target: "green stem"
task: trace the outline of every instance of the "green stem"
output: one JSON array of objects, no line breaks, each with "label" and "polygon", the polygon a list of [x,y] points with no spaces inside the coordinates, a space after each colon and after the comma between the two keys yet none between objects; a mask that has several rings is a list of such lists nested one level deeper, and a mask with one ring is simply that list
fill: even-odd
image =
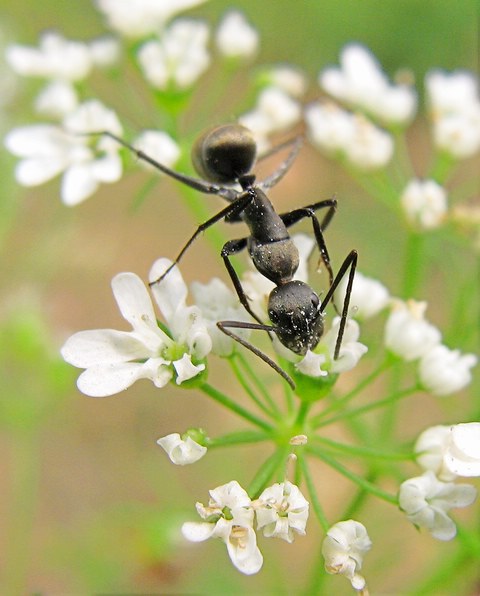
[{"label": "green stem", "polygon": [[236,414],[268,432],[272,432],[272,426],[263,420],[259,418],[235,402],[230,398],[221,392],[206,383],[200,387],[200,390],[216,401],[232,411],[236,413]]},{"label": "green stem", "polygon": [[329,465],[334,469],[347,478],[351,480],[367,492],[376,496],[394,505],[398,505],[398,500],[396,496],[388,493],[374,484],[371,483],[364,478],[350,471],[333,458],[328,455],[319,448],[311,445],[307,447],[308,451]]},{"label": "green stem", "polygon": [[232,433],[211,439],[208,439],[206,445],[209,449],[228,446],[233,446],[243,444],[250,444],[262,442],[271,439],[270,434],[262,432],[252,431],[240,431],[238,432]]},{"label": "green stem", "polygon": [[275,413],[270,410],[255,393],[248,382],[246,380],[235,359],[235,354],[229,359],[229,363],[234,373],[242,387],[254,403],[268,416],[272,418],[275,418]]},{"label": "green stem", "polygon": [[342,453],[355,456],[376,459],[383,459],[391,461],[411,461],[415,460],[415,454],[409,452],[407,453],[398,453],[381,451],[375,448],[346,445],[325,437],[314,436],[313,440],[318,443],[321,443]]},{"label": "green stem", "polygon": [[301,467],[310,496],[312,506],[316,516],[325,534],[329,528],[329,524],[318,497],[313,479],[311,474],[305,457],[300,456],[298,460],[299,466]]},{"label": "green stem", "polygon": [[279,415],[280,411],[277,405],[264,385],[261,381],[259,375],[254,372],[251,367],[247,360],[242,353],[238,352],[234,352],[234,358],[239,362],[243,369],[245,373],[249,378],[251,382],[255,385],[257,389],[262,396],[265,402],[267,402],[270,406],[272,411]]},{"label": "green stem", "polygon": [[425,234],[410,230],[407,238],[405,250],[403,278],[403,284],[402,295],[405,299],[414,297],[419,290],[421,280],[423,276],[425,260],[425,251],[424,247],[425,243]]},{"label": "green stem", "polygon": [[248,493],[252,499],[258,498],[258,497],[267,485],[280,469],[284,468],[286,457],[287,459],[290,449],[288,445],[276,449],[276,450],[261,466],[257,472],[248,489]]}]

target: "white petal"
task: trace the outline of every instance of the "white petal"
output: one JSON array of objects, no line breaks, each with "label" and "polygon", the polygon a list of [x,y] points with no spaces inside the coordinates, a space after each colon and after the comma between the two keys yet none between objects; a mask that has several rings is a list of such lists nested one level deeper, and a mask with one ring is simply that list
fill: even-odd
[{"label": "white petal", "polygon": [[[176,310],[185,305],[188,290],[178,267],[174,267],[162,281],[152,286],[152,292],[158,305],[168,323]],[[165,258],[161,258],[154,263],[150,271],[149,278],[150,283],[157,280],[166,270],[172,262]]]},{"label": "white petal", "polygon": [[185,353],[182,358],[173,362],[173,365],[177,373],[176,384],[179,385],[183,382],[188,380],[194,377],[204,370],[205,370],[205,364],[195,365],[191,362],[191,355]]},{"label": "white petal", "polygon": [[18,183],[27,187],[40,185],[59,175],[65,169],[66,161],[58,157],[36,157],[29,159],[24,159],[18,163],[15,169],[15,176]]},{"label": "white petal", "polygon": [[211,523],[195,522],[187,522],[182,525],[181,531],[184,537],[188,540],[194,542],[200,542],[209,539],[212,535],[215,529],[215,524]]},{"label": "white petal", "polygon": [[189,436],[184,441],[181,437],[179,433],[173,433],[161,438],[157,442],[166,452],[173,463],[177,465],[186,465],[194,463],[200,459],[206,454],[207,450],[205,446],[200,445]]},{"label": "white petal", "polygon": [[90,165],[86,163],[78,163],[70,166],[66,171],[62,180],[61,196],[64,203],[69,206],[73,206],[82,202],[93,194],[98,189],[98,181],[93,177]]}]

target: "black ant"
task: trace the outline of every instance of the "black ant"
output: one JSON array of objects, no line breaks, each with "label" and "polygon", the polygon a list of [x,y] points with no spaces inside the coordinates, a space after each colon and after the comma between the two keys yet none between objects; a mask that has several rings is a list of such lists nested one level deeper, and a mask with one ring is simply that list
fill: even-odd
[{"label": "black ant", "polygon": [[[228,124],[205,131],[193,146],[191,159],[202,180],[178,173],[163,165],[110,132],[98,133],[111,137],[134,153],[139,158],[186,185],[201,192],[221,196],[230,204],[199,226],[168,269],[150,285],[158,284],[179,261],[198,235],[223,218],[228,223],[244,221],[249,228],[250,236],[226,242],[220,252],[241,304],[257,322],[223,321],[216,322],[219,329],[261,358],[286,380],[294,390],[295,386],[289,375],[264,353],[229,329],[235,328],[257,329],[275,333],[282,344],[301,356],[317,345],[324,331],[324,312],[342,278],[350,270],[334,353],[334,359],[338,358],[346,324],[350,298],[357,261],[357,251],[351,250],[334,278],[323,233],[334,215],[337,203],[335,199],[328,199],[282,214],[277,213],[264,191],[276,185],[290,168],[302,145],[301,137],[294,138],[273,149],[269,155],[292,144],[289,155],[273,174],[257,184],[252,169],[256,159],[256,143],[250,130],[238,124]],[[329,274],[330,286],[322,302],[314,290],[306,283],[293,279],[299,265],[299,253],[288,232],[288,228],[306,217],[310,217],[321,258]],[[266,325],[252,310],[237,274],[229,258],[247,247],[256,269],[276,285],[268,298],[268,314],[272,325]],[[315,210],[329,208],[321,224],[316,217]],[[233,185],[239,185],[242,190],[237,190]]]}]

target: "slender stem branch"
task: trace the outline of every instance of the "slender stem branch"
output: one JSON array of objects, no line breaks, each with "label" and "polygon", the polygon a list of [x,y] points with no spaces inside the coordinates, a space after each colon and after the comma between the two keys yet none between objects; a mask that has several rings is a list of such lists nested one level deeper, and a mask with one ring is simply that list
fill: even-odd
[{"label": "slender stem branch", "polygon": [[248,493],[252,499],[257,498],[273,477],[277,474],[279,470],[284,468],[284,464],[289,452],[289,445],[277,448],[275,452],[263,463],[257,472],[248,489]]},{"label": "slender stem branch", "polygon": [[254,372],[251,367],[248,361],[243,354],[239,352],[235,352],[234,357],[239,363],[242,367],[245,373],[249,377],[250,381],[254,384],[259,392],[262,396],[265,402],[269,403],[271,410],[279,414],[280,410],[263,383],[261,381],[259,375]]},{"label": "slender stem branch", "polygon": [[312,506],[316,516],[321,526],[325,533],[329,530],[329,524],[318,497],[311,473],[309,469],[308,464],[305,457],[300,456],[298,462],[302,470],[309,493],[311,501]]}]

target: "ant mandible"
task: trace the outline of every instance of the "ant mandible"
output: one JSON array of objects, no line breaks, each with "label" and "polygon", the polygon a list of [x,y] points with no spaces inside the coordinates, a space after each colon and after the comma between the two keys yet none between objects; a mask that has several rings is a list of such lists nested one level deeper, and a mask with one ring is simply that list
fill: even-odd
[{"label": "ant mandible", "polygon": [[[208,130],[199,137],[192,149],[192,162],[201,179],[178,173],[165,166],[110,132],[98,133],[111,137],[134,153],[139,158],[177,180],[200,192],[219,195],[230,204],[198,227],[168,269],[149,285],[158,284],[179,261],[198,235],[222,219],[229,223],[244,221],[249,228],[250,236],[226,242],[221,251],[221,255],[240,301],[246,310],[257,322],[225,321],[216,322],[219,329],[258,356],[284,378],[294,390],[295,384],[289,375],[264,353],[233,332],[232,328],[256,329],[274,333],[285,347],[300,355],[305,355],[309,349],[314,349],[324,332],[324,312],[340,282],[348,271],[348,280],[333,359],[338,359],[346,324],[350,298],[357,261],[357,251],[351,250],[334,278],[323,233],[334,215],[337,203],[335,199],[328,199],[281,214],[277,214],[265,192],[279,182],[292,165],[302,145],[302,137],[296,137],[271,150],[269,155],[290,145],[291,149],[287,157],[274,173],[258,184],[252,170],[256,157],[257,147],[251,131],[238,124],[227,124]],[[299,253],[288,232],[288,228],[306,217],[310,217],[321,258],[329,274],[330,286],[323,300],[307,283],[293,279],[299,265]],[[268,314],[272,325],[265,324],[252,310],[230,257],[246,248],[257,270],[276,285],[268,298]],[[314,212],[327,207],[327,213],[320,224]],[[238,191],[233,185],[241,185]]]}]

